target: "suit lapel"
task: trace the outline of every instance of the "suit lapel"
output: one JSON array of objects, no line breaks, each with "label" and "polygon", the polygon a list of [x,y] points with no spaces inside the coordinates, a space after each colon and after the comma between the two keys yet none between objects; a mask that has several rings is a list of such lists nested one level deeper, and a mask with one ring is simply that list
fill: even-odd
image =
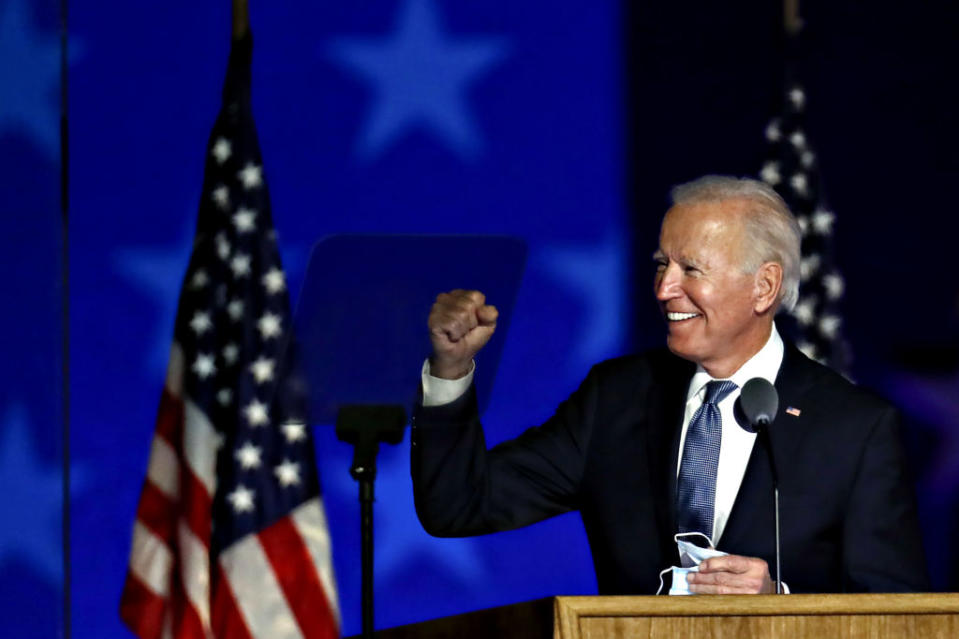
[{"label": "suit lapel", "polygon": [[[726,549],[750,548],[755,546],[754,538],[770,538],[774,531],[760,523],[770,521],[773,506],[772,489],[772,479],[766,452],[757,439],[750,456],[742,482],[722,536],[716,543],[717,548]],[[796,451],[803,434],[802,421],[786,413],[787,409],[802,406],[803,397],[812,384],[811,368],[806,357],[787,341],[785,345],[784,358],[774,385],[777,391],[779,402],[776,418],[770,427],[769,434],[782,483],[790,473],[791,460],[790,451]],[[780,490],[781,498],[785,501],[789,497]]]},{"label": "suit lapel", "polygon": [[676,550],[672,540],[676,527],[675,501],[678,449],[687,391],[695,367],[687,362],[674,358],[675,366],[670,367],[665,375],[658,377],[651,386],[649,398],[648,465],[651,475],[651,483],[660,539],[674,554]]}]

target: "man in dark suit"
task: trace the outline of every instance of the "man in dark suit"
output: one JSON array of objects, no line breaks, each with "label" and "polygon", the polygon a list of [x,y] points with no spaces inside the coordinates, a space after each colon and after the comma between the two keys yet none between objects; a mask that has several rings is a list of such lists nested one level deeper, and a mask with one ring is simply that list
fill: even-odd
[{"label": "man in dark suit", "polygon": [[428,533],[443,536],[473,535],[515,528],[573,509],[579,509],[589,538],[601,594],[651,594],[657,590],[661,570],[680,563],[673,535],[679,532],[700,531],[729,556],[710,558],[689,576],[690,590],[699,593],[767,593],[773,590],[768,567],[774,558],[772,482],[765,451],[737,422],[734,405],[744,382],[758,376],[775,383],[781,406],[769,434],[779,469],[782,510],[783,577],[793,592],[900,591],[929,589],[913,497],[900,444],[898,414],[890,405],[808,358],[780,338],[772,318],[780,307],[791,308],[798,296],[800,231],[794,218],[775,192],[759,181],[710,176],[673,189],[673,204],[663,219],[656,261],[655,294],[667,323],[667,349],[607,361],[595,366],[580,387],[546,423],[487,451],[478,417],[472,383],[473,357],[494,332],[497,312],[478,291],[454,291],[439,295],[428,320],[434,353],[423,369],[423,399],[414,413],[412,467],[417,512]]}]

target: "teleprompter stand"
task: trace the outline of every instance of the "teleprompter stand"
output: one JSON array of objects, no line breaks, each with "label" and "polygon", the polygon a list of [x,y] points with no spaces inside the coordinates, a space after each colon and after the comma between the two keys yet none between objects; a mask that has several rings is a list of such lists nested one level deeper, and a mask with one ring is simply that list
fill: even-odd
[{"label": "teleprompter stand", "polygon": [[358,481],[361,519],[362,622],[363,638],[373,638],[374,613],[373,510],[377,455],[380,443],[401,443],[407,420],[405,409],[416,401],[421,364],[430,351],[427,317],[437,293],[458,288],[480,289],[499,310],[496,334],[477,357],[475,380],[480,410],[486,407],[526,258],[526,244],[515,238],[483,236],[342,235],[325,238],[314,245],[294,318],[291,362],[295,362],[296,373],[307,389],[310,424],[335,424],[338,439],[355,446],[349,474]]},{"label": "teleprompter stand", "polygon": [[404,408],[398,405],[346,405],[339,409],[336,425],[337,438],[354,446],[354,453],[350,471],[351,476],[358,482],[361,517],[362,630],[364,639],[373,637],[373,552],[374,546],[373,523],[374,484],[376,476],[376,460],[380,442],[399,444],[402,440],[406,423],[406,414]]}]

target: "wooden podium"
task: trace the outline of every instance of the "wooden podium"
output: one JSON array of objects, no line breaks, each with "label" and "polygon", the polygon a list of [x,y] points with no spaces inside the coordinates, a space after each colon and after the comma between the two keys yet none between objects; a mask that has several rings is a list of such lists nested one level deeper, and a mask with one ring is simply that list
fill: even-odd
[{"label": "wooden podium", "polygon": [[693,638],[698,639],[819,638],[850,637],[868,639],[892,638],[959,639],[959,594],[924,594],[899,594],[718,596],[554,597],[468,613],[376,632],[378,639],[491,638],[556,639]]}]

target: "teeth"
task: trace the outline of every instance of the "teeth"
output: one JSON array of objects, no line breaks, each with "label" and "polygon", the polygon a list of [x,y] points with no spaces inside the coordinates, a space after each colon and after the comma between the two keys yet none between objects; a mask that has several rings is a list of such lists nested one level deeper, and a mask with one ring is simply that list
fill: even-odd
[{"label": "teeth", "polygon": [[667,312],[666,315],[667,319],[671,321],[679,321],[689,319],[698,316],[698,313],[689,313],[671,312]]}]

